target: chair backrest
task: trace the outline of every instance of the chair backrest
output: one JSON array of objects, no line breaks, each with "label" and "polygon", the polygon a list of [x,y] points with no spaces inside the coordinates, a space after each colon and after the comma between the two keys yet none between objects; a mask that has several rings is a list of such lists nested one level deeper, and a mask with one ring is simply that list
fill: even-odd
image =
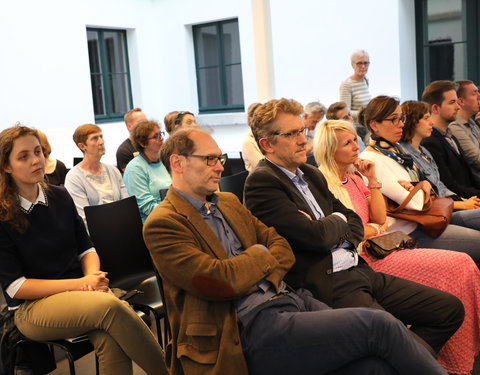
[{"label": "chair backrest", "polygon": [[246,179],[248,175],[248,171],[244,170],[242,172],[229,176],[222,177],[219,182],[220,191],[225,192],[230,192],[235,194],[243,204],[243,192]]},{"label": "chair backrest", "polygon": [[148,250],[145,245],[142,232],[142,223],[135,195],[118,201],[102,205],[85,207],[85,213],[90,235],[100,259],[102,270],[107,272],[110,280],[110,286],[125,289],[135,286],[145,279],[154,275],[153,265]]}]

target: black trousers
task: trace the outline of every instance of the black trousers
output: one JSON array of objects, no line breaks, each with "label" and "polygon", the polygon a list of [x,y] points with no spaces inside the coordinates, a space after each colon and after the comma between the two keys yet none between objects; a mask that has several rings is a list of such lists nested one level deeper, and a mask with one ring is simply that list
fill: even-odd
[{"label": "black trousers", "polygon": [[309,292],[299,290],[263,304],[259,306],[246,317],[239,324],[244,355],[251,375],[289,375],[293,374],[312,375],[356,375],[360,374],[379,375],[447,375],[445,371],[434,357],[421,345],[413,339],[404,324],[386,312],[378,309],[358,308],[332,309],[323,303],[313,298]]},{"label": "black trousers", "polygon": [[422,339],[437,353],[462,324],[465,313],[462,302],[454,295],[398,277],[376,272],[367,264],[361,263],[356,267],[343,271],[333,273],[333,308],[356,307],[369,307],[387,311],[405,324],[411,325],[411,331]]}]

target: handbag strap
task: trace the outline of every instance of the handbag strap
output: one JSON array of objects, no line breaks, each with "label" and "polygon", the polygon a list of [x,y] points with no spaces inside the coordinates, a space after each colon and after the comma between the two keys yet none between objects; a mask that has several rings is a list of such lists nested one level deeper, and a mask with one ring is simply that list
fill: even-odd
[{"label": "handbag strap", "polygon": [[[396,208],[391,208],[390,211],[393,212],[397,212],[403,210],[417,192],[423,188],[425,184],[425,181],[419,181],[414,187],[400,205]],[[430,208],[431,204],[431,197],[428,195],[424,194],[424,205],[421,211],[426,211]]]}]

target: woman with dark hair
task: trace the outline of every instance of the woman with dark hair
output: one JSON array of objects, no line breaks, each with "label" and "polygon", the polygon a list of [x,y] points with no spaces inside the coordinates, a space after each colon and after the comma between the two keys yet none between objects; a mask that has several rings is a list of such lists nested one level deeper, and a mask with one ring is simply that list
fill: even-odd
[{"label": "woman with dark hair", "polygon": [[166,131],[170,135],[175,131],[183,127],[197,127],[195,116],[191,112],[187,111],[172,111],[167,114],[164,119],[164,123]]},{"label": "woman with dark hair", "polygon": [[161,349],[151,331],[127,303],[118,299],[109,291],[107,273],[101,271],[99,259],[69,194],[63,187],[44,184],[45,161],[37,132],[27,127],[19,125],[0,132],[0,283],[10,309],[15,309],[15,324],[23,335],[34,340],[55,340],[87,334],[94,347],[99,360],[100,374],[132,374],[132,359],[149,374],[167,374]]},{"label": "woman with dark hair", "polygon": [[160,130],[160,126],[156,121],[146,120],[142,120],[135,125],[132,130],[132,141],[139,153],[128,163],[123,176],[127,191],[130,196],[135,195],[139,208],[143,223],[152,210],[162,201],[160,190],[168,189],[171,183],[171,178],[164,165],[161,163],[159,154],[163,141],[164,132]]},{"label": "woman with dark hair", "polygon": [[[363,159],[371,160],[375,163],[377,176],[382,184],[381,191],[384,195],[399,204],[406,198],[413,187],[412,182],[423,180],[422,175],[411,156],[405,153],[402,146],[398,143],[402,136],[405,118],[400,106],[399,100],[393,97],[385,96],[377,96],[360,112],[359,118],[371,133],[371,139],[367,148],[360,156]],[[471,256],[477,265],[480,264],[480,232],[477,227],[472,228],[468,222],[464,227],[450,223],[441,235],[435,238],[427,235],[415,222],[391,218],[391,224],[389,223],[390,230],[400,230],[407,233],[417,241],[419,247],[447,249],[465,252]],[[418,191],[407,205],[406,209],[421,210],[424,204],[424,196],[431,194],[431,187],[428,181],[424,190]]]},{"label": "woman with dark hair", "polygon": [[[389,274],[416,282],[451,293],[461,299],[465,309],[464,323],[439,352],[439,361],[447,371],[460,374],[468,373],[473,367],[474,358],[480,347],[480,272],[471,258],[466,253],[443,250],[415,248],[395,251],[383,259],[377,260],[365,250],[360,254],[375,271]],[[361,218],[364,225],[365,240],[382,234],[389,229],[386,220],[386,208],[373,162],[358,158],[359,149],[356,132],[351,124],[345,121],[328,120],[321,125],[316,133],[314,141],[314,154],[320,169],[327,180],[330,191],[347,207],[355,211]],[[369,182],[367,187],[361,176]]]},{"label": "woman with dark hair", "polygon": [[406,153],[412,156],[415,164],[425,179],[429,181],[433,189],[438,196],[445,197],[451,197],[454,201],[454,211],[452,221],[456,222],[458,216],[463,216],[463,221],[479,220],[478,228],[480,228],[480,211],[471,211],[480,208],[480,200],[477,196],[467,197],[460,197],[454,192],[448,189],[441,180],[438,167],[435,161],[429,151],[421,145],[421,141],[431,135],[433,126],[428,104],[423,102],[413,101],[406,101],[401,106],[403,112],[406,117],[400,144]]},{"label": "woman with dark hair", "polygon": [[62,161],[49,157],[52,151],[51,146],[46,135],[42,131],[37,130],[38,134],[40,138],[43,151],[45,158],[46,163],[45,172],[45,176],[46,180],[49,184],[58,185],[64,185],[66,175],[68,171],[65,165]]}]

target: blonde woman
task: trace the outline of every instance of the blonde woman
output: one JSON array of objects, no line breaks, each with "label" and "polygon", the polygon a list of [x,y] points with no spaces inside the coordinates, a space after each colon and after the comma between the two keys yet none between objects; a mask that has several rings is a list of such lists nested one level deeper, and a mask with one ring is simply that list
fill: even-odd
[{"label": "blonde woman", "polygon": [[[365,251],[361,254],[374,270],[400,277],[451,293],[461,299],[466,311],[465,321],[460,328],[445,345],[439,353],[439,361],[449,372],[460,374],[468,373],[473,368],[474,358],[480,347],[479,335],[480,331],[480,272],[469,255],[461,252],[433,249],[409,249],[396,251],[381,260],[376,260]],[[347,207],[355,210],[362,219],[365,231],[365,239],[382,234],[388,230],[385,204],[381,191],[381,183],[377,180],[374,162],[358,158],[359,149],[355,130],[349,122],[341,120],[328,120],[317,130],[314,142],[314,155],[321,171],[327,180],[329,188],[336,197]],[[368,187],[364,182],[365,178],[368,182]]]}]

